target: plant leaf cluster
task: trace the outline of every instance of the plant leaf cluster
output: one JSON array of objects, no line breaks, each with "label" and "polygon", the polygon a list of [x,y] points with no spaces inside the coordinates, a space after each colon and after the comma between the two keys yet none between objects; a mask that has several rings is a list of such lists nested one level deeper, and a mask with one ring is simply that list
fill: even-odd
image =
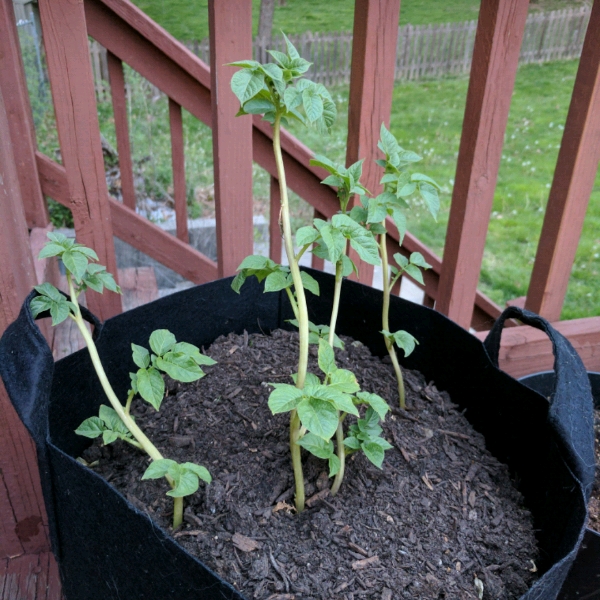
[{"label": "plant leaf cluster", "polygon": [[168,476],[173,480],[174,486],[171,490],[167,492],[167,495],[175,498],[181,498],[192,494],[196,492],[199,486],[199,480],[209,483],[213,480],[208,470],[204,467],[191,462],[179,463],[170,459],[160,459],[152,462],[142,476],[142,480],[153,479],[157,479]]},{"label": "plant leaf cluster", "polygon": [[312,63],[303,59],[288,38],[284,36],[286,44],[286,52],[268,51],[276,62],[262,64],[253,60],[238,61],[229,65],[242,68],[232,76],[231,89],[240,101],[238,116],[249,114],[260,114],[268,122],[273,123],[278,113],[284,126],[292,119],[315,127],[320,132],[329,132],[335,120],[337,111],[330,94],[324,86],[302,77],[309,69]]},{"label": "plant leaf cluster", "polygon": [[[89,288],[101,294],[104,289],[121,294],[121,289],[116,283],[112,274],[108,273],[105,266],[97,264],[98,257],[95,251],[60,233],[50,232],[46,235],[50,241],[46,243],[40,252],[38,258],[42,259],[56,256],[62,261],[67,271],[73,277],[77,294],[81,293]],[[31,307],[34,318],[44,311],[50,311],[53,325],[57,325],[65,320],[70,314],[74,314],[75,305],[67,300],[54,286],[47,282],[34,288],[40,295],[32,300]]]},{"label": "plant leaf cluster", "polygon": [[81,424],[75,431],[76,434],[93,439],[102,436],[104,445],[107,445],[119,439],[123,440],[138,446],[129,430],[114,409],[105,405],[101,405],[99,411],[99,417],[94,416],[84,420]]},{"label": "plant leaf cluster", "polygon": [[[293,288],[293,281],[289,267],[278,264],[269,258],[258,255],[252,255],[245,258],[239,266],[237,274],[232,282],[231,286],[233,290],[239,293],[242,286],[248,277],[255,276],[259,282],[265,281],[264,292],[274,292]],[[320,291],[318,282],[312,276],[306,272],[301,272],[301,276],[303,287],[315,295],[319,295]]]},{"label": "plant leaf cluster", "polygon": [[[349,413],[361,420],[358,406],[366,404],[379,421],[384,419],[389,407],[379,395],[362,392],[354,374],[350,371],[336,367],[334,350],[325,339],[319,339],[318,361],[319,367],[325,376],[323,380],[311,373],[307,374],[304,389],[299,389],[292,384],[271,383],[274,389],[270,395],[268,404],[273,414],[283,413],[296,410],[302,426],[306,432],[296,442],[318,458],[329,460],[329,476],[333,476],[340,470],[340,460],[336,454],[332,438],[336,432],[339,424]],[[384,439],[378,437],[382,432],[381,428],[375,437],[373,428],[368,430],[372,436],[367,441],[371,444],[379,444],[381,448],[391,447]],[[375,452],[365,453],[369,459],[375,456]],[[346,444],[350,450],[359,450],[363,447],[353,448]],[[381,469],[381,461],[377,462],[372,461]]]},{"label": "plant leaf cluster", "polygon": [[417,194],[421,197],[431,214],[436,218],[440,207],[438,191],[440,187],[433,179],[423,174],[416,172],[411,173],[409,169],[415,163],[420,161],[421,157],[414,152],[403,149],[390,131],[382,124],[380,132],[380,140],[377,147],[385,154],[385,159],[379,159],[375,162],[385,170],[380,182],[384,187],[384,191],[374,198],[370,198],[362,207],[367,210],[366,223],[378,224],[383,222],[390,215],[399,231],[399,242],[401,245],[406,231],[406,218],[404,210],[409,207],[409,199]]},{"label": "plant leaf cluster", "polygon": [[176,380],[183,382],[193,382],[205,376],[201,366],[217,364],[213,359],[202,354],[196,346],[185,342],[177,342],[175,336],[166,329],[153,331],[149,339],[149,343],[152,353],[143,347],[132,343],[132,357],[134,362],[139,368],[136,373],[130,373],[132,387],[129,393],[138,394],[158,411],[164,397],[165,386],[160,370]]},{"label": "plant leaf cluster", "polygon": [[[319,344],[319,339],[327,340],[330,333],[330,327],[327,325],[316,325],[309,320],[309,344]],[[344,349],[344,343],[334,332],[333,339],[333,347],[335,348]],[[296,327],[300,326],[297,319],[293,319],[287,321]]]}]

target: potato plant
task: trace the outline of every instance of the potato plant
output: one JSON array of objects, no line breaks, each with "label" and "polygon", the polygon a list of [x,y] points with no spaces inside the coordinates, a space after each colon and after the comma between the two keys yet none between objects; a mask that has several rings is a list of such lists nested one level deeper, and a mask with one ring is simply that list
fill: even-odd
[{"label": "potato plant", "polygon": [[384,191],[375,198],[371,198],[360,213],[355,214],[356,219],[367,224],[373,232],[379,234],[379,250],[382,264],[383,282],[382,334],[397,377],[400,408],[405,408],[405,394],[403,378],[396,354],[395,345],[402,349],[406,357],[413,351],[417,340],[408,331],[389,332],[389,310],[391,290],[404,272],[423,285],[422,269],[427,269],[431,267],[420,253],[414,252],[407,258],[399,253],[394,254],[395,265],[389,265],[387,249],[387,232],[385,225],[387,217],[391,217],[399,232],[399,242],[401,246],[406,232],[406,222],[405,209],[419,196],[435,219],[439,210],[438,184],[425,174],[408,171],[411,165],[421,160],[420,156],[401,147],[395,138],[382,123],[378,147],[386,157],[375,162],[385,170],[380,182],[384,187]]},{"label": "potato plant", "polygon": [[[302,447],[318,457],[328,461],[330,476],[336,476],[331,491],[336,494],[343,480],[345,456],[360,450],[380,469],[385,451],[391,445],[381,436],[382,430],[377,424],[389,410],[386,402],[379,396],[361,391],[353,373],[336,367],[333,347],[341,344],[335,333],[342,279],[356,269],[346,252],[349,243],[363,260],[374,265],[380,264],[377,240],[369,229],[357,221],[348,209],[351,196],[365,194],[366,190],[359,182],[362,170],[361,161],[349,167],[337,166],[324,157],[315,157],[313,163],[327,169],[331,175],[323,182],[337,187],[341,210],[328,221],[314,219],[312,224],[298,229],[296,236],[297,251],[292,236],[287,188],[280,141],[281,126],[293,119],[326,133],[333,123],[336,115],[335,105],[325,87],[303,78],[311,63],[302,58],[286,37],[286,52],[269,51],[275,62],[263,64],[250,60],[231,63],[241,68],[232,78],[232,89],[241,103],[238,115],[259,114],[273,126],[273,146],[281,194],[280,222],[289,267],[280,265],[265,257],[251,256],[243,260],[231,286],[238,294],[247,277],[254,276],[264,282],[265,292],[285,290],[290,301],[299,333],[298,372],[293,376],[294,384],[271,384],[274,389],[269,398],[269,406],[273,414],[290,412],[290,446],[296,491],[295,504],[299,512],[304,509],[305,498],[301,451]],[[317,282],[299,267],[300,258],[311,246],[316,254],[331,261],[336,268],[335,287],[330,325],[315,325],[309,321],[305,290],[318,295],[320,291]],[[323,377],[308,373],[308,349],[311,342],[319,344],[318,361]],[[344,434],[343,423],[349,413],[358,419],[348,438]],[[358,408],[366,404],[366,413],[362,419]]]},{"label": "potato plant", "polygon": [[135,373],[130,373],[131,386],[124,406],[117,397],[104,370],[93,339],[84,322],[78,300],[79,295],[88,289],[101,293],[105,289],[117,293],[121,292],[112,275],[96,262],[98,258],[94,251],[59,233],[48,233],[49,240],[39,253],[39,258],[58,257],[64,263],[69,294],[64,294],[49,283],[44,283],[35,288],[39,295],[31,300],[31,310],[34,317],[49,311],[53,325],[57,325],[69,318],[75,322],[85,341],[94,367],[111,406],[101,405],[98,417],[87,418],[76,430],[77,434],[91,438],[102,436],[105,445],[120,439],[146,452],[152,460],[141,479],[166,478],[172,489],[166,494],[174,498],[173,528],[178,528],[182,521],[183,511],[183,498],[198,490],[200,479],[208,483],[212,478],[205,467],[188,462],[180,464],[164,457],[138,426],[130,412],[132,400],[138,394],[158,411],[164,396],[165,389],[161,371],[178,381],[189,382],[197,380],[204,376],[201,366],[215,364],[213,360],[201,354],[197,347],[185,342],[178,342],[169,330],[157,330],[152,333],[149,340],[151,352],[144,347],[132,344],[132,358],[138,369]]}]

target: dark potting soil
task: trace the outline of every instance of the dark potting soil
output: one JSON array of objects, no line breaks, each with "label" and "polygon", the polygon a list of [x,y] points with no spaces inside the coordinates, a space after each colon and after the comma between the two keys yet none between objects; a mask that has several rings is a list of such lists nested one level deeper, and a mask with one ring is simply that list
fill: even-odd
[{"label": "dark potting soil", "polygon": [[[269,382],[291,382],[290,374],[296,371],[297,334],[277,330],[273,335],[231,335],[220,338],[205,352],[218,361],[198,383],[184,384],[168,381],[168,393],[159,413],[139,399],[133,411],[139,424],[164,455],[180,462],[193,461],[210,469],[214,481],[186,500],[184,524],[172,537],[250,599],[270,600],[447,599],[516,599],[536,580],[536,547],[530,517],[510,480],[508,470],[486,451],[483,437],[475,432],[447,395],[415,372],[405,372],[408,411],[393,408],[384,425],[384,436],[395,447],[387,452],[382,471],[370,463],[362,453],[350,456],[343,485],[337,497],[330,496],[325,462],[306,455],[304,461],[308,509],[298,516],[293,509],[293,485],[288,442],[288,415],[271,415],[267,405]],[[98,461],[94,468],[163,528],[170,531],[172,505],[165,480],[140,481],[149,459],[129,445],[120,442],[104,447],[95,444],[84,456],[89,462]],[[346,339],[345,351],[336,350],[337,365],[354,371],[363,390],[379,393],[393,406],[397,406],[396,382],[391,367],[372,355],[364,345]],[[311,346],[311,371],[319,375],[315,346]]]},{"label": "dark potting soil", "polygon": [[588,507],[589,509],[589,521],[588,526],[595,531],[600,532],[600,410],[595,410],[595,450],[596,472],[596,477],[591,499]]}]

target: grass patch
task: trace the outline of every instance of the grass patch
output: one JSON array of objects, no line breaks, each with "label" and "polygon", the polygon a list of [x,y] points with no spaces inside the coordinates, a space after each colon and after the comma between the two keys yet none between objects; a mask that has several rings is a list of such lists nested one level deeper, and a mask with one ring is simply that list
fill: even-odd
[{"label": "grass patch", "polygon": [[[293,34],[305,32],[348,31],[353,29],[354,7],[354,0],[330,0],[326,2],[319,0],[285,0],[283,6],[276,0],[273,30]],[[198,40],[208,37],[208,0],[199,0],[192,2],[185,0],[133,0],[136,5],[179,40]],[[480,0],[408,0],[401,3],[400,24],[410,23],[415,25],[435,23],[457,22],[478,19]],[[577,6],[583,3],[583,0],[539,0],[530,2],[530,11],[553,10]],[[253,33],[257,34],[260,0],[253,0]]]},{"label": "grass patch", "polygon": [[[577,67],[577,61],[522,66],[517,75],[482,268],[480,288],[501,306],[508,300],[526,294],[542,224],[544,212],[555,166]],[[405,147],[423,156],[423,171],[432,176],[443,186],[442,205],[438,222],[433,222],[424,209],[411,213],[408,228],[441,256],[443,250],[468,85],[468,78],[424,82],[399,83],[395,86],[391,123],[391,130]],[[562,315],[563,320],[600,314],[599,297],[600,244],[600,176],[593,191]],[[315,133],[293,130],[311,149],[337,160],[344,160],[347,116],[347,90],[337,89],[336,94],[340,113],[332,137],[324,138]]]}]

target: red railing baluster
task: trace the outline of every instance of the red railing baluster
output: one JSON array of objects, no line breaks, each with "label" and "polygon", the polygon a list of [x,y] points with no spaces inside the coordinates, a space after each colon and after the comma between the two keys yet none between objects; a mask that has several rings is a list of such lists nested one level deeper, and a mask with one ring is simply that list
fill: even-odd
[{"label": "red railing baluster", "polygon": [[[374,196],[382,191],[379,181],[381,177],[380,169],[373,162],[378,157],[377,142],[379,138],[380,125],[384,122],[389,128],[394,82],[400,4],[400,0],[356,0],[355,7],[348,119],[348,132],[346,161],[347,167],[360,159],[365,159],[363,166],[363,184]],[[370,285],[373,277],[373,266],[363,263],[354,250],[350,248],[350,256],[358,266],[360,282]]]},{"label": "red railing baluster", "polygon": [[600,158],[600,0],[595,0],[589,22],[557,162],[525,306],[552,321],[559,319],[583,226],[586,211],[595,180]]},{"label": "red railing baluster", "polygon": [[169,115],[171,135],[171,146],[174,196],[176,219],[176,234],[179,239],[185,242],[189,242],[187,216],[187,203],[184,148],[183,129],[181,106],[169,97]]},{"label": "red railing baluster", "polygon": [[464,327],[471,327],[477,289],[508,115],[528,8],[528,0],[482,0],[475,43],[453,194],[439,285],[436,308]]},{"label": "red railing baluster", "polygon": [[136,198],[131,151],[129,131],[126,91],[122,61],[111,52],[107,52],[107,59],[111,91],[118,154],[122,196],[124,205],[135,211],[136,207]]},{"label": "red railing baluster", "polygon": [[213,148],[215,198],[217,225],[217,248],[219,276],[233,275],[244,258],[253,253],[252,131],[252,121],[250,117],[242,119],[235,117],[240,103],[231,90],[230,81],[235,69],[225,65],[232,62],[252,57],[252,4],[250,0],[231,0],[225,3],[218,0],[209,0],[209,14]]}]

